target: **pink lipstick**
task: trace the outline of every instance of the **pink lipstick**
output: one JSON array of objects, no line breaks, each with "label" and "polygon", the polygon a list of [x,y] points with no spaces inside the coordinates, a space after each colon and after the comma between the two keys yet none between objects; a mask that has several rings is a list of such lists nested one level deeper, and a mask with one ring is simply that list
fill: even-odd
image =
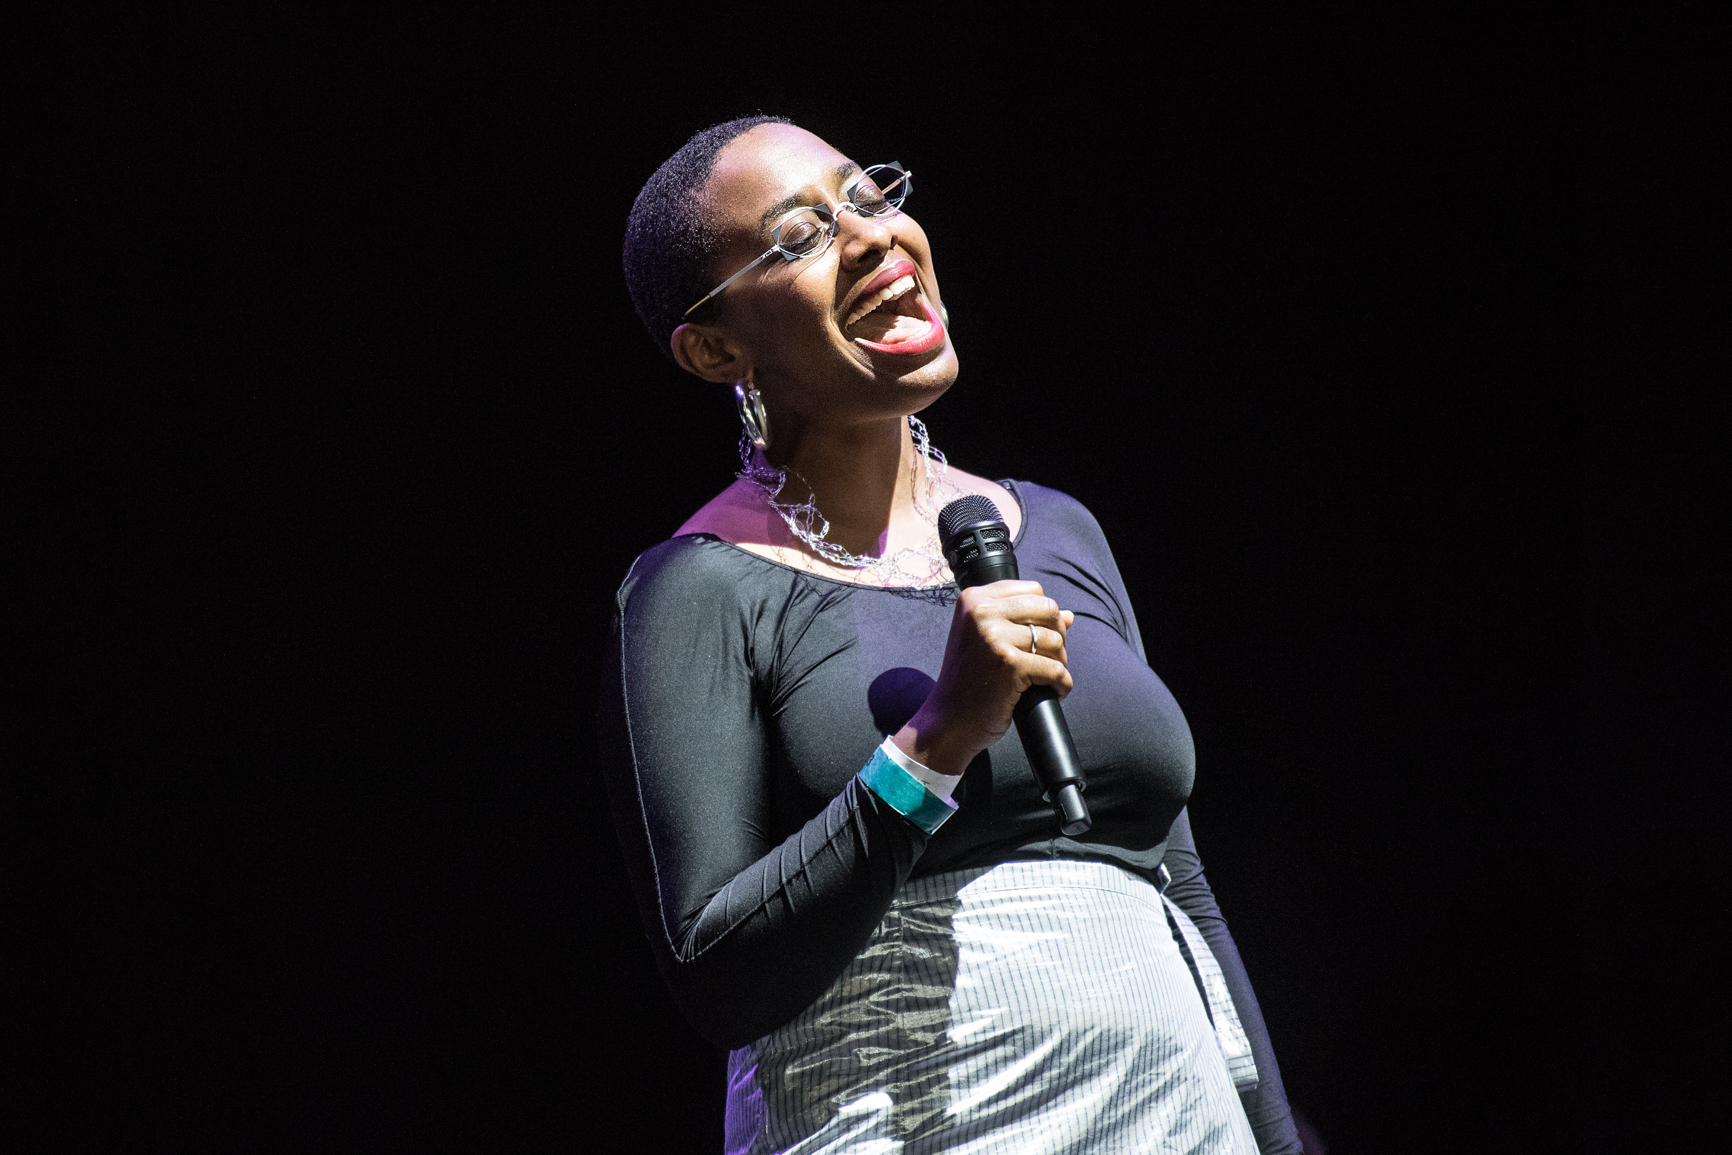
[{"label": "pink lipstick", "polygon": [[940,346],[946,339],[945,330],[938,316],[921,294],[916,300],[926,319],[922,321],[901,315],[892,327],[882,335],[890,340],[871,340],[863,336],[853,337],[857,343],[877,353],[904,355],[922,354]]}]

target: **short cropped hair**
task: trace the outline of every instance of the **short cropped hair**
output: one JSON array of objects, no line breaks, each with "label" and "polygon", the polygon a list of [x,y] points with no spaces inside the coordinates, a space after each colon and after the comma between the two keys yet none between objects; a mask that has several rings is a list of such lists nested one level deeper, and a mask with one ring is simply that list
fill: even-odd
[{"label": "short cropped hair", "polygon": [[623,257],[626,282],[636,311],[661,353],[672,361],[670,339],[688,309],[715,286],[709,282],[709,262],[719,249],[722,240],[698,200],[721,149],[750,129],[765,123],[791,123],[786,117],[757,115],[732,120],[701,130],[659,167],[639,192],[628,219]]}]

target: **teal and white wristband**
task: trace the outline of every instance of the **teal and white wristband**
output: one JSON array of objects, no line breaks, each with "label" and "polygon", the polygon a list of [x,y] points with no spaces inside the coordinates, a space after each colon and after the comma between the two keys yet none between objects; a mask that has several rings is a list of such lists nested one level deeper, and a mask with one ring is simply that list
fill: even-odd
[{"label": "teal and white wristband", "polygon": [[934,833],[959,807],[948,795],[937,794],[904,764],[919,768],[936,781],[953,785],[959,778],[937,775],[916,763],[886,738],[859,773],[860,780],[875,794],[894,809],[907,817],[928,834]]}]

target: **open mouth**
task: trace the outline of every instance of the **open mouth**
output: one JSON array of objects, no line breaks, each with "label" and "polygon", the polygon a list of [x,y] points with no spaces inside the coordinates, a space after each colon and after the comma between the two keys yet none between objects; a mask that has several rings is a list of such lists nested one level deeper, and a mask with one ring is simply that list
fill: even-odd
[{"label": "open mouth", "polygon": [[911,261],[900,261],[886,271],[893,278],[882,286],[862,295],[854,304],[843,327],[848,336],[864,345],[884,352],[903,353],[925,352],[943,340],[943,327],[918,286]]}]

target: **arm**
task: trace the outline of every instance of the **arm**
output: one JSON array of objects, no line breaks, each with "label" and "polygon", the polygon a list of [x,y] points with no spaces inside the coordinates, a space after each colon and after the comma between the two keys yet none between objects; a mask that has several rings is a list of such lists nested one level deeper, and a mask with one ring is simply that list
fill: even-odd
[{"label": "arm", "polygon": [[[773,837],[773,676],[787,623],[821,611],[832,590],[795,579],[774,597],[755,601],[735,596],[738,574],[689,553],[683,567],[641,561],[620,591],[602,709],[603,758],[615,822],[652,949],[676,1000],[697,1029],[720,1047],[738,1047],[790,1021],[815,1000],[859,953],[926,846],[927,834],[854,778],[803,826],[785,837]],[[915,757],[940,773],[955,772],[1009,726],[1011,708],[1031,677],[1064,677],[1063,662],[1020,650],[1032,617],[1057,633],[1061,655],[1065,619],[1032,583],[999,583],[966,593],[951,626],[951,645],[930,702],[897,737]],[[863,766],[873,752],[870,747],[849,753]]]},{"label": "arm", "polygon": [[768,744],[748,656],[752,624],[715,601],[714,594],[666,572],[641,581],[636,568],[620,594],[601,717],[605,768],[615,823],[653,953],[678,1005],[702,1035],[725,1049],[743,1045],[792,1019],[823,992],[862,947],[926,845],[926,834],[854,779],[820,812],[785,840],[772,844]]},{"label": "arm", "polygon": [[1256,1090],[1242,1093],[1241,1099],[1258,1142],[1261,1155],[1297,1155],[1301,1150],[1266,1027],[1241,959],[1207,881],[1194,844],[1187,811],[1182,811],[1172,827],[1163,861],[1172,879],[1165,892],[1190,917],[1203,935],[1220,966],[1252,1048],[1260,1081]]},{"label": "arm", "polygon": [[[1194,844],[1187,811],[1182,809],[1169,831],[1163,860],[1172,880],[1165,893],[1192,919],[1216,956],[1251,1045],[1260,1079],[1258,1089],[1240,1096],[1263,1155],[1297,1153],[1301,1150],[1265,1024],[1238,952],[1206,880]],[[1136,618],[1122,577],[1097,521],[1079,504],[1066,500],[1051,511],[1068,517],[1078,545],[1069,559],[1075,570],[1068,578],[1084,591],[1093,593],[1103,608],[1106,621],[1147,661]]]}]

